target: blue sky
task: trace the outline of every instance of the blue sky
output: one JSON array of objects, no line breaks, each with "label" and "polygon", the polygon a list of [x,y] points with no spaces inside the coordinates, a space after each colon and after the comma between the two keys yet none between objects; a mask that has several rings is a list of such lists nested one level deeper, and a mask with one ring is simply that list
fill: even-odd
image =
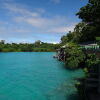
[{"label": "blue sky", "polygon": [[87,0],[0,0],[0,40],[3,39],[7,41],[8,42],[31,42],[31,43],[37,40],[40,40],[44,42],[56,43],[60,42],[60,40],[61,36],[65,34],[69,31],[73,31],[74,28],[77,23],[80,22],[80,18],[79,20],[77,16],[75,16],[76,12],[78,12],[80,8],[81,7],[85,5],[89,1]]}]

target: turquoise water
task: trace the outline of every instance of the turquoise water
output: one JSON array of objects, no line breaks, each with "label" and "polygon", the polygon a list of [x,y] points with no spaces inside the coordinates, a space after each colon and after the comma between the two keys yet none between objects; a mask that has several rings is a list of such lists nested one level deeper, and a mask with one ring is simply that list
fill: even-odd
[{"label": "turquoise water", "polygon": [[74,97],[74,92],[75,94],[76,90],[73,84],[75,83],[71,80],[74,78],[81,75],[82,73],[82,71],[70,71],[65,69],[63,63],[58,61],[52,57],[54,55],[53,51],[52,53],[47,52],[39,53],[34,52],[32,53],[26,52],[28,53],[19,52],[21,53],[0,53],[0,100],[67,100],[72,100],[72,94]]}]

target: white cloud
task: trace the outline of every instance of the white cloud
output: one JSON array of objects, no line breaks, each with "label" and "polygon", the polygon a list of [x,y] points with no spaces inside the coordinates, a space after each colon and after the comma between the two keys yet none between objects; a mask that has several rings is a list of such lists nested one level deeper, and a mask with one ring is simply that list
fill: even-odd
[{"label": "white cloud", "polygon": [[9,34],[14,33],[12,34],[17,33],[26,33],[31,32],[33,31],[29,29],[22,26],[23,27],[17,26],[19,25],[10,24],[6,22],[0,22],[0,36],[1,34],[5,34],[9,33],[7,34],[11,33]]},{"label": "white cloud", "polygon": [[62,16],[50,18],[46,18],[39,16],[41,17],[17,17],[16,16],[15,21],[21,23],[26,23],[32,25],[34,27],[45,29],[48,28],[53,28],[59,26],[66,25],[66,21],[67,19],[66,18]]},{"label": "white cloud", "polygon": [[[35,36],[32,34],[36,33],[35,34],[41,33],[46,34],[51,34],[52,32],[53,36],[51,37],[53,37],[55,32],[56,36],[58,32],[59,33],[63,35],[63,34],[68,32],[69,31],[73,31],[74,27],[76,23],[75,24],[69,21],[66,17],[62,16],[42,17],[45,15],[43,14],[50,13],[45,10],[46,9],[41,8],[37,8],[34,10],[23,7],[20,6],[20,5],[13,3],[15,4],[10,3],[12,4],[6,2],[5,4],[4,2],[3,8],[8,12],[7,15],[8,16],[9,14],[10,18],[10,20],[9,18],[8,24],[2,26],[1,24],[0,27],[0,37],[2,33],[2,36],[9,38],[7,37],[21,37],[25,38]],[[9,22],[10,21],[12,24],[11,26]],[[54,38],[52,42],[56,40]],[[61,1],[56,1],[56,3],[59,2]],[[59,36],[61,36],[60,34]]]},{"label": "white cloud", "polygon": [[66,33],[70,31],[73,31],[75,26],[76,25],[73,25],[69,26],[59,27],[48,30],[48,32],[55,33]]},{"label": "white cloud", "polygon": [[[43,14],[46,14],[44,9],[40,8],[36,8],[36,11],[38,12],[30,11],[30,9],[28,9],[20,7],[20,5],[16,4],[14,4],[4,3],[4,8],[8,10],[8,12],[10,12],[12,16],[13,21],[20,25],[25,24],[23,25],[29,26],[27,25],[34,27],[32,28],[37,28],[37,32],[41,32],[45,33],[47,32],[51,33],[49,32],[54,33],[52,32],[57,33],[63,33],[63,32],[65,33],[69,31],[72,31],[74,29],[74,25],[67,21],[69,20],[65,17],[63,16],[55,16],[50,18],[46,17],[42,17]],[[52,0],[55,2],[60,2],[60,0]],[[20,29],[20,30],[16,32],[23,32],[25,31],[21,31],[24,29]],[[17,16],[15,15],[16,13],[17,15]]]},{"label": "white cloud", "polygon": [[23,16],[31,16],[35,17],[39,16],[39,13],[30,11],[24,8],[19,7],[19,5],[15,4],[4,3],[5,10],[6,9],[10,12],[8,13],[12,13],[12,15],[17,14],[19,14]]}]

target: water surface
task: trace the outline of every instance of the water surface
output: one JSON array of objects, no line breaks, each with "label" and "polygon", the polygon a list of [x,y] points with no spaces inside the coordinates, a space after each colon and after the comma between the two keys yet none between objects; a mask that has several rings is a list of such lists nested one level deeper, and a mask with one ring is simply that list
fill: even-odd
[{"label": "water surface", "polygon": [[52,57],[54,54],[53,52],[49,53],[50,52],[43,52],[41,53],[31,52],[23,53],[25,52],[22,52],[18,53],[0,53],[0,100],[71,100],[74,93],[76,93],[76,90],[74,86],[73,78],[75,78],[81,75],[83,73],[79,70],[80,71],[70,71],[65,69],[63,63],[58,61]]}]

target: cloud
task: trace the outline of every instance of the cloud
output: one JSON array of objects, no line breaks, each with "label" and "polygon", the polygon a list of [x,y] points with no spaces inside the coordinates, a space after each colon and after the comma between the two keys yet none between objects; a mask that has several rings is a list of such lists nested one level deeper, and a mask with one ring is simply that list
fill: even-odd
[{"label": "cloud", "polygon": [[[23,25],[29,26],[27,25],[34,27],[32,28],[36,28],[41,31],[47,32],[51,32],[50,31],[47,31],[50,29],[52,33],[53,32],[56,32],[54,33],[59,32],[64,32],[68,30],[70,30],[70,25],[71,27],[70,23],[66,17],[62,16],[55,16],[48,18],[50,17],[43,17],[44,14],[46,14],[45,11],[46,10],[42,8],[38,8],[34,9],[37,11],[30,11],[30,9],[28,9],[20,7],[20,5],[16,4],[14,4],[4,3],[4,9],[8,10],[9,13],[11,13],[13,21],[20,25],[25,24]],[[17,13],[17,17],[16,15]]]},{"label": "cloud", "polygon": [[[23,8],[18,5],[15,5],[14,3],[14,5],[7,3],[5,4],[4,4],[6,9],[11,13],[12,13],[12,15],[18,14],[18,16],[13,16],[13,20],[17,23],[22,23],[33,26],[34,27],[39,29],[41,33],[42,30],[43,34],[45,32],[56,32],[54,33],[59,32],[66,32],[68,30],[69,32],[70,28],[68,25],[69,22],[67,22],[68,19],[66,17],[62,16],[54,16],[50,18],[44,17],[42,15],[46,14],[45,11],[46,10],[42,8],[38,8],[34,9],[36,10],[36,12],[28,10],[30,9]],[[44,30],[44,31],[43,33],[43,28]],[[49,29],[50,27],[50,31]]]},{"label": "cloud", "polygon": [[[49,40],[49,38],[47,38],[49,36],[51,35],[51,38],[53,38],[52,42],[58,40],[59,39],[60,39],[60,37],[61,36],[69,31],[73,31],[74,27],[76,23],[73,23],[68,20],[65,16],[58,15],[58,16],[53,15],[52,17],[45,17],[43,16],[50,12],[48,12],[44,9],[42,8],[38,8],[30,9],[26,7],[23,7],[19,4],[13,3],[9,3],[7,2],[3,4],[3,9],[5,9],[7,16],[11,16],[7,18],[10,20],[6,20],[9,22],[4,21],[4,24],[1,24],[0,27],[0,35],[1,37],[12,38],[10,37],[15,38],[15,37],[18,38],[26,38],[26,40],[29,36],[29,38],[34,37],[34,40],[36,36],[36,38],[40,38],[39,34],[43,34],[43,37],[42,35],[40,36],[44,38],[46,36],[48,36],[44,40]],[[55,35],[57,36],[58,34],[59,38],[57,37],[55,37]],[[56,1],[57,4],[57,2],[59,3],[60,1]],[[56,38],[56,40],[54,39]],[[53,1],[55,2],[54,0]]]},{"label": "cloud", "polygon": [[65,23],[67,19],[66,18],[62,16],[58,16],[50,18],[40,17],[42,16],[36,17],[24,17],[20,16],[22,17],[15,17],[15,21],[20,23],[24,23],[32,25],[34,27],[43,29],[56,27],[59,26],[66,25],[66,23]]},{"label": "cloud", "polygon": [[60,0],[51,0],[53,3],[58,4],[62,1]]},{"label": "cloud", "polygon": [[3,7],[9,11],[9,13],[13,14],[11,15],[18,14],[24,16],[31,16],[35,17],[39,16],[39,13],[35,12],[32,12],[24,8],[19,7],[19,5],[13,3],[13,4],[6,3],[2,4],[5,6]]},{"label": "cloud", "polygon": [[48,30],[48,32],[55,33],[68,33],[69,31],[73,31],[75,26],[76,25],[72,25],[70,26],[58,27]]}]

